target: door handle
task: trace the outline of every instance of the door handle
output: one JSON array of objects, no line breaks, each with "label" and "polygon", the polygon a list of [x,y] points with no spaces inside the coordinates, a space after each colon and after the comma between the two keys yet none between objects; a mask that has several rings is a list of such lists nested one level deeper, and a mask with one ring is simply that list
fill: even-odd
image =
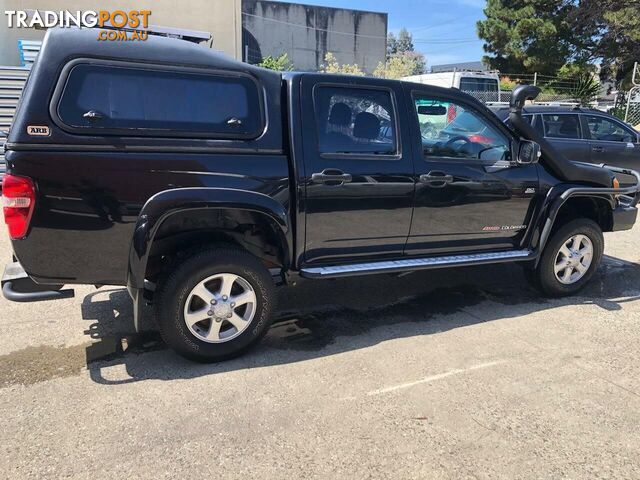
[{"label": "door handle", "polygon": [[338,182],[341,184],[346,183],[350,183],[352,180],[352,175],[335,169],[326,169],[319,173],[312,173],[311,179],[313,183],[319,183]]},{"label": "door handle", "polygon": [[87,119],[91,122],[99,120],[100,120],[105,117],[104,116],[103,114],[99,112],[94,110],[91,110],[83,114],[83,118]]},{"label": "door handle", "polygon": [[592,146],[592,151],[599,153],[603,153],[605,150],[605,148],[601,146]]},{"label": "door handle", "polygon": [[419,178],[420,182],[428,184],[435,188],[441,188],[448,184],[453,183],[453,176],[442,172],[437,171],[433,171],[426,174],[422,174]]}]

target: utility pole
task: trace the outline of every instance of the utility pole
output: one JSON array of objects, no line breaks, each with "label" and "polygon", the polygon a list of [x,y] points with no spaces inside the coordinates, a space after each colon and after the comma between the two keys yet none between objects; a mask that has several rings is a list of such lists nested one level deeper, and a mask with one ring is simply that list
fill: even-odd
[{"label": "utility pole", "polygon": [[636,73],[640,71],[638,70],[639,64],[635,61],[632,76],[632,81],[633,87],[629,91],[627,95],[627,104],[625,110],[624,122],[629,122],[629,111],[631,103],[636,92],[635,91],[640,88],[640,83],[635,83],[637,82],[636,77]]}]

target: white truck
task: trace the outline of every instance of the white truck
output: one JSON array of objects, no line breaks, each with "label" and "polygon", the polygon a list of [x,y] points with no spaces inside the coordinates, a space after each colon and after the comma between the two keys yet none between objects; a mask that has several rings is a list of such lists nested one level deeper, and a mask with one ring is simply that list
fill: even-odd
[{"label": "white truck", "polygon": [[410,76],[402,78],[402,80],[411,82],[431,85],[448,88],[456,88],[472,95],[485,102],[500,102],[500,85],[498,73],[494,71],[473,71],[455,70],[453,71],[432,73]]}]

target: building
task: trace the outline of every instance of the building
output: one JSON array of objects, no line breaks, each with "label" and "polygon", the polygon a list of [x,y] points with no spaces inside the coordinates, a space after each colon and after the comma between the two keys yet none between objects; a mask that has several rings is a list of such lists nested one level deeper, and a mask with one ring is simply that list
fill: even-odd
[{"label": "building", "polygon": [[387,14],[355,10],[322,7],[274,1],[254,0],[242,0],[242,31],[243,59],[251,63],[257,63],[266,56],[277,56],[286,52],[297,70],[308,71],[315,71],[319,69],[327,53],[332,52],[339,63],[358,64],[366,73],[372,73],[380,62],[384,62],[386,54]]},{"label": "building", "polygon": [[[327,52],[333,52],[340,63],[357,63],[365,72],[373,72],[379,62],[384,61],[386,52],[387,14],[354,10],[322,7],[273,1],[253,0],[192,0],[181,3],[170,0],[154,0],[151,7],[144,5],[151,10],[150,24],[165,27],[209,32],[212,37],[211,47],[238,59],[258,64],[265,56],[287,53],[296,69],[312,71],[320,67]],[[43,38],[44,30],[8,28],[6,17],[0,23],[0,65],[20,65],[24,63],[18,48],[18,42],[27,40],[29,45]],[[95,3],[88,0],[3,0],[4,10],[23,10],[27,9],[76,11],[97,9]],[[128,10],[141,7],[131,1],[115,0],[106,0],[98,5],[101,10]]]}]

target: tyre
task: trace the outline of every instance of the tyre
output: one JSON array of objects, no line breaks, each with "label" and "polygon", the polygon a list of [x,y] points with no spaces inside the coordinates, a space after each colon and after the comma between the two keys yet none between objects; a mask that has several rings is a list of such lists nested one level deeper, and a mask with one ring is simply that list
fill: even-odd
[{"label": "tyre", "polygon": [[548,241],[538,265],[531,275],[534,285],[541,289],[546,295],[553,297],[561,297],[576,293],[586,285],[597,269],[601,261],[604,248],[604,239],[600,226],[592,220],[586,219],[577,219],[569,222],[557,230]]},{"label": "tyre", "polygon": [[214,362],[229,359],[241,354],[259,341],[271,325],[276,296],[274,284],[270,274],[257,258],[245,251],[225,246],[203,250],[187,258],[172,271],[160,287],[156,304],[156,317],[161,335],[170,348],[186,358],[201,362]]}]

